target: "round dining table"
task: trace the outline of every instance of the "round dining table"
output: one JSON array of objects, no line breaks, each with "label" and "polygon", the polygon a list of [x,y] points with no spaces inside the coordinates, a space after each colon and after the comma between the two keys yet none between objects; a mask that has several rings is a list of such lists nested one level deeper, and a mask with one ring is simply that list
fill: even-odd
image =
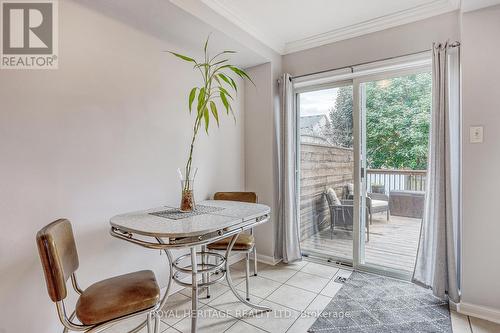
[{"label": "round dining table", "polygon": [[[173,281],[192,290],[191,332],[197,332],[198,303],[199,289],[208,289],[212,285],[225,279],[230,289],[239,301],[258,311],[271,311],[269,307],[252,303],[238,293],[232,281],[230,272],[228,259],[239,234],[269,221],[270,217],[270,207],[260,204],[219,200],[206,200],[196,205],[196,209],[192,212],[181,212],[178,208],[165,206],[156,208],[117,215],[110,219],[110,234],[117,238],[145,248],[164,251],[166,255],[168,272],[168,279],[165,290],[160,302],[160,310],[165,307]],[[225,253],[206,251],[206,245],[230,236],[230,241]],[[174,259],[171,252],[172,249],[189,249],[189,252]],[[145,321],[129,332],[135,333],[141,330],[149,321]],[[200,274],[202,279],[198,282]]]}]

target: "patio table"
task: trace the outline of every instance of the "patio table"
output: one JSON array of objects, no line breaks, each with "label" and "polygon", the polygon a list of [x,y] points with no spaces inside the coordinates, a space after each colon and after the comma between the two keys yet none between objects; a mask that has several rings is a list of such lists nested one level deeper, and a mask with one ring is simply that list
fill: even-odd
[{"label": "patio table", "polygon": [[421,191],[398,190],[390,191],[389,200],[389,204],[390,214],[394,216],[399,216],[422,219],[423,217],[425,202],[425,192]]}]

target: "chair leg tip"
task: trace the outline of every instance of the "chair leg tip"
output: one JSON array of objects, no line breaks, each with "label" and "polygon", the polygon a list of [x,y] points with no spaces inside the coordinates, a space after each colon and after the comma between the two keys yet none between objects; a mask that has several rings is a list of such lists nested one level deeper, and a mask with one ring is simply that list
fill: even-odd
[{"label": "chair leg tip", "polygon": [[206,299],[207,297],[207,299],[211,298],[211,295],[207,295]]},{"label": "chair leg tip", "polygon": [[256,273],[254,273],[254,276],[258,276],[258,274]]},{"label": "chair leg tip", "polygon": [[250,298],[246,298],[247,301],[250,301]]}]

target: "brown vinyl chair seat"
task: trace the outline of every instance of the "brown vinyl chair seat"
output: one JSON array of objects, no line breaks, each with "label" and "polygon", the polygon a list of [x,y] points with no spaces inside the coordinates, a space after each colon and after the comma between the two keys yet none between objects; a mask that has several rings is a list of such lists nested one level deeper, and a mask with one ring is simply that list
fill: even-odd
[{"label": "brown vinyl chair seat", "polygon": [[[248,251],[252,249],[255,243],[254,236],[249,234],[240,234],[237,239],[233,247],[233,250],[240,251]],[[213,243],[207,245],[207,248],[213,250],[226,250],[230,242],[232,237],[228,237]]]},{"label": "brown vinyl chair seat", "polygon": [[158,287],[154,273],[149,270],[144,270],[107,279],[96,283],[87,288],[82,294],[79,299],[76,306],[76,314],[78,319],[85,325],[94,325],[150,308],[154,307],[160,299],[160,291]]}]

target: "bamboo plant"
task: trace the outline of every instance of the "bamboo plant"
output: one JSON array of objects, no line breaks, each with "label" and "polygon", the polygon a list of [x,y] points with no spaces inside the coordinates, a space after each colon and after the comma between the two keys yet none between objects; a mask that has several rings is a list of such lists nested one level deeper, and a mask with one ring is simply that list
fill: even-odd
[{"label": "bamboo plant", "polygon": [[185,55],[168,51],[173,55],[189,63],[193,63],[193,69],[200,73],[202,80],[202,86],[193,87],[190,91],[188,98],[188,105],[190,114],[196,109],[192,138],[190,145],[188,157],[185,168],[185,178],[182,184],[182,190],[181,211],[192,211],[194,208],[194,201],[192,187],[193,176],[192,175],[192,165],[195,142],[200,128],[203,125],[208,135],[210,120],[213,119],[219,127],[219,112],[218,105],[223,107],[227,115],[231,114],[236,122],[234,111],[231,105],[234,99],[232,93],[236,94],[238,90],[238,86],[232,76],[236,75],[244,80],[248,80],[253,83],[251,79],[244,70],[229,63],[228,55],[236,53],[235,51],[227,50],[222,51],[211,57],[208,49],[209,39],[208,37],[204,45],[204,57],[200,62],[194,59]]}]

